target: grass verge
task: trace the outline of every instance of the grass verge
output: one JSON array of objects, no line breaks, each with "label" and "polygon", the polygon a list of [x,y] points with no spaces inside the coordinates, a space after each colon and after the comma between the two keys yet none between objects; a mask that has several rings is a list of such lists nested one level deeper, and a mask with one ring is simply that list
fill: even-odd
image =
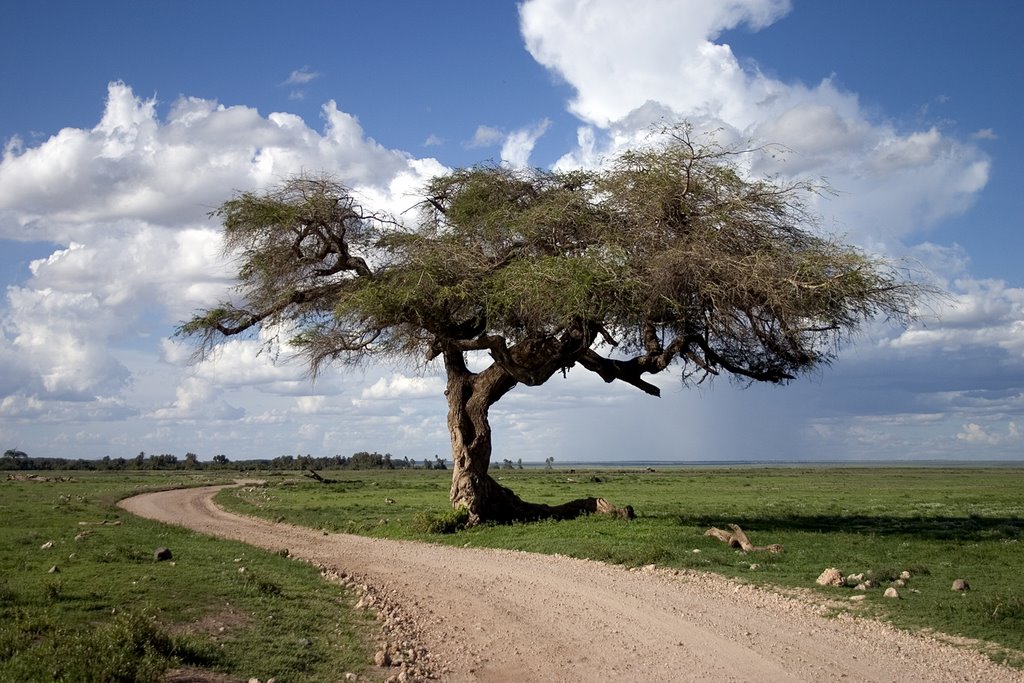
[{"label": "grass verge", "polygon": [[[0,481],[0,511],[5,523],[0,529],[0,681],[155,681],[169,667],[195,667],[246,679],[253,677],[292,682],[334,680],[346,671],[365,673],[371,659],[370,640],[377,626],[367,614],[351,610],[351,598],[342,587],[322,581],[316,568],[234,542],[216,539],[131,516],[114,506],[117,499],[144,489],[216,483],[201,475],[145,473],[74,473],[70,481]],[[171,561],[154,561],[154,549],[168,547],[174,556]]]}]

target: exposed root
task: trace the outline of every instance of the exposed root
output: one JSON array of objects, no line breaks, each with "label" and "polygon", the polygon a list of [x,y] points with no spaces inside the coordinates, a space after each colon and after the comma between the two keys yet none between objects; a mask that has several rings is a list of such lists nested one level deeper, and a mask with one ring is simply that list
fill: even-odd
[{"label": "exposed root", "polygon": [[577,499],[556,505],[551,505],[524,501],[512,491],[485,475],[485,481],[476,481],[472,490],[474,494],[467,500],[463,498],[452,501],[456,506],[463,505],[470,511],[469,526],[485,522],[509,523],[516,521],[536,521],[545,519],[564,520],[574,519],[587,514],[603,514],[626,520],[634,519],[636,515],[631,505],[619,507],[602,498],[590,497]]}]

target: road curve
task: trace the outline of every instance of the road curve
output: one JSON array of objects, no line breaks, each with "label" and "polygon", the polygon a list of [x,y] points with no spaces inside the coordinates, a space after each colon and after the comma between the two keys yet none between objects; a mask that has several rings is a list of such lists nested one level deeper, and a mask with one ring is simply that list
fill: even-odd
[{"label": "road curve", "polygon": [[995,665],[982,656],[881,624],[848,616],[825,618],[824,608],[707,574],[656,570],[632,570],[591,561],[511,551],[462,548],[334,534],[232,514],[214,505],[212,498],[221,486],[146,493],[121,501],[120,505],[133,514],[275,551],[287,548],[292,556],[357,576],[380,592],[395,596],[404,616],[414,622],[419,642],[446,666],[445,682],[599,681],[758,682],[837,681],[905,682],[1024,681],[1024,674]]}]

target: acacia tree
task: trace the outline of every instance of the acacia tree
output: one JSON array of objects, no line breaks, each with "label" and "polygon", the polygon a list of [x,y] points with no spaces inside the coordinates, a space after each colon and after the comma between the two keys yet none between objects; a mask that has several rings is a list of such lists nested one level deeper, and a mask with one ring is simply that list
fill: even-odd
[{"label": "acacia tree", "polygon": [[[240,263],[235,299],[199,313],[178,331],[196,340],[200,358],[225,337],[263,329],[287,330],[287,341],[309,360],[313,374],[330,363],[351,364],[379,357],[441,361],[445,370],[453,475],[450,496],[453,506],[466,506],[471,522],[574,515],[587,508],[582,500],[555,507],[525,502],[488,476],[492,447],[488,409],[517,385],[537,386],[574,367],[595,373],[606,382],[623,382],[656,397],[660,389],[644,378],[678,366],[684,384],[723,374],[745,382],[784,383],[832,361],[841,343],[870,320],[880,317],[906,323],[922,290],[890,264],[820,234],[805,202],[814,185],[749,179],[739,169],[745,152],[693,141],[687,130],[676,128],[652,145],[617,156],[603,170],[564,172],[486,166],[457,170],[430,181],[412,225],[361,208],[346,188],[328,177],[293,177],[268,193],[239,193],[214,212],[223,221],[225,251]],[[471,371],[467,353],[487,355],[485,369]]]}]

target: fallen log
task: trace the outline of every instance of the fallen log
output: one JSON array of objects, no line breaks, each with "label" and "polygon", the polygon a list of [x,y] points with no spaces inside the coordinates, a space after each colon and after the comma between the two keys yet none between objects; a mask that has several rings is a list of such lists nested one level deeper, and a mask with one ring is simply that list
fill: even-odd
[{"label": "fallen log", "polygon": [[337,480],[325,478],[311,468],[305,473],[305,476],[313,479],[320,483],[326,484],[330,484],[337,483]]},{"label": "fallen log", "polygon": [[727,531],[714,527],[709,528],[704,534],[704,536],[712,537],[724,542],[731,547],[739,548],[745,552],[758,551],[764,551],[772,553],[781,553],[784,549],[782,545],[778,544],[773,544],[765,546],[755,546],[749,539],[744,531],[737,524],[729,524],[728,526],[731,531]]}]

